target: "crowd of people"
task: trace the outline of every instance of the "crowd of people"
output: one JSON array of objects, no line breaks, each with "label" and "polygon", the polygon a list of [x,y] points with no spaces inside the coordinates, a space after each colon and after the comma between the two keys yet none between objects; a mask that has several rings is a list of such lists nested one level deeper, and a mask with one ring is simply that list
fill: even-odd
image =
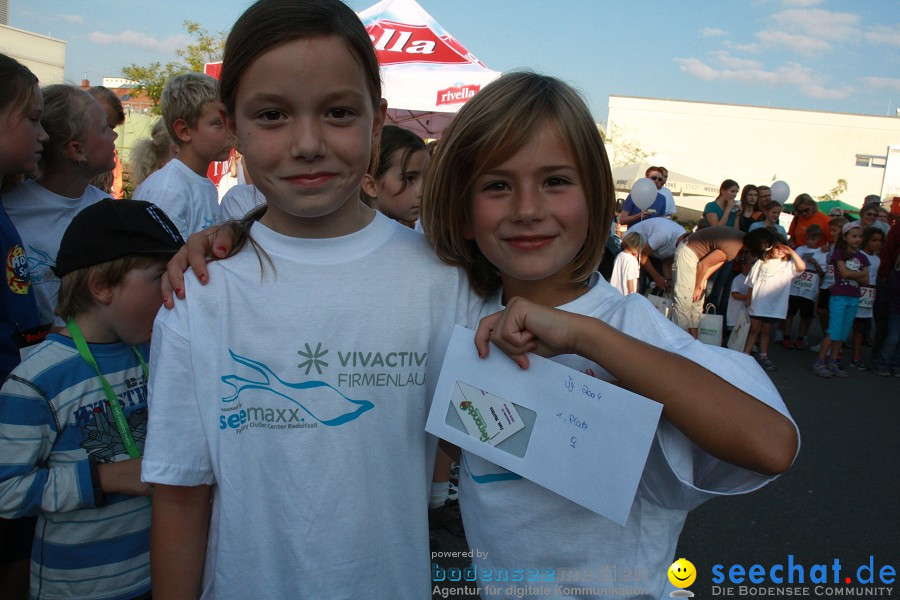
[{"label": "crowd of people", "polygon": [[[614,261],[610,282],[623,293],[672,294],[674,320],[697,338],[704,310],[725,316],[724,345],[745,311],[747,326],[739,328],[738,350],[754,354],[763,369],[777,370],[767,351],[771,340],[787,349],[809,349],[819,353],[811,372],[822,377],[848,377],[846,366],[884,376],[900,376],[890,324],[891,307],[900,301],[891,287],[891,274],[898,268],[899,236],[878,196],[866,196],[857,219],[839,209],[832,217],[823,213],[809,193],[798,194],[792,206],[793,217],[787,230],[779,223],[784,206],[772,198],[769,186],[745,185],[742,189],[733,179],[724,180],[717,198],[707,204],[695,231],[688,233],[679,226],[672,226],[665,211],[639,211],[632,216],[627,198],[618,218],[619,224],[631,224],[623,235],[621,251]],[[808,334],[816,316],[824,338],[821,343],[809,345]],[[649,167],[646,177],[660,181],[663,167]],[[793,319],[799,312],[800,322],[794,338]],[[867,361],[863,356],[864,344],[873,347]],[[842,352],[845,347],[850,350],[846,360]]]},{"label": "crowd of people", "polygon": [[[769,334],[794,305],[802,320],[793,347],[806,347],[813,291],[830,290],[817,375],[841,377],[840,351],[857,317],[861,344],[870,334],[859,291],[875,285],[875,372],[900,374],[898,227],[889,230],[875,275],[877,206],[864,206],[859,222],[823,221],[812,198],[801,194],[788,232],[777,229],[780,208],[764,187],[744,186],[728,179],[705,211],[703,227],[689,234],[669,217],[675,209],[661,192],[648,210],[626,201],[617,219],[628,227],[609,282],[597,272],[616,216],[611,172],[602,139],[586,106],[575,90],[554,77],[522,72],[506,73],[470,100],[431,147],[403,129],[384,125],[386,110],[372,41],[354,12],[338,0],[258,0],[237,20],[227,40],[220,81],[196,73],[171,78],[162,95],[160,123],[131,161],[139,183],[131,199],[116,200],[115,96],[65,85],[41,86],[29,69],[0,54],[0,176],[3,180],[0,231],[8,269],[0,322],[0,539],[0,596],[41,598],[422,598],[431,596],[428,521],[447,517],[451,460],[459,462],[459,511],[479,572],[595,570],[613,563],[647,575],[642,594],[666,597],[668,568],[687,512],[712,496],[753,492],[790,468],[800,445],[797,427],[767,376]],[[441,446],[423,428],[449,336],[457,323],[472,328],[478,356],[500,349],[525,370],[532,351],[656,401],[664,411],[624,528],[470,452]],[[718,308],[737,300],[749,308],[744,354],[696,340],[705,297]],[[234,146],[240,150],[235,187],[222,197],[205,172]],[[638,294],[651,284],[673,296],[675,324]],[[482,596],[519,596],[540,582],[525,580]],[[668,171],[654,166],[646,175],[662,190]],[[237,219],[220,229],[226,205]],[[745,356],[759,339],[757,362]],[[654,364],[654,378],[635,363]]]}]

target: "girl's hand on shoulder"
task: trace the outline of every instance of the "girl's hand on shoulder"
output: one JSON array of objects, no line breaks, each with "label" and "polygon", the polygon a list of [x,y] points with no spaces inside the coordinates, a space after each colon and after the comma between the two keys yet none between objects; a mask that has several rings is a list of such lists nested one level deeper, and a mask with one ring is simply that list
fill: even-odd
[{"label": "girl's hand on shoulder", "polygon": [[184,300],[184,273],[188,267],[192,268],[201,284],[205,285],[208,281],[209,275],[206,266],[208,262],[227,257],[233,244],[236,234],[234,230],[229,223],[211,227],[190,235],[186,243],[172,258],[168,263],[166,275],[162,279],[162,287],[164,306],[168,309],[174,308],[174,297]]},{"label": "girl's hand on shoulder", "polygon": [[489,354],[489,342],[492,342],[511,357],[521,368],[526,369],[530,364],[526,353],[531,352],[546,357],[572,352],[578,315],[544,306],[517,297],[511,299],[504,310],[484,318],[480,321],[475,337],[475,343],[479,356],[483,358]]}]

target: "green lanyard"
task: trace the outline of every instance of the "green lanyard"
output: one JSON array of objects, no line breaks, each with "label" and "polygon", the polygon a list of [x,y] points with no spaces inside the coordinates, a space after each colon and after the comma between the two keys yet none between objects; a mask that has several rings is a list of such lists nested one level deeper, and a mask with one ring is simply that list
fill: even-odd
[{"label": "green lanyard", "polygon": [[[80,329],[73,319],[69,319],[66,326],[80,355],[96,372],[100,380],[106,396],[118,430],[127,452],[131,458],[140,458],[140,453],[134,441],[131,429],[127,421],[120,403],[110,384],[100,371],[97,363],[90,351],[87,343]],[[142,355],[136,347],[132,346],[132,350],[140,362],[145,380],[148,380],[148,367]]]}]

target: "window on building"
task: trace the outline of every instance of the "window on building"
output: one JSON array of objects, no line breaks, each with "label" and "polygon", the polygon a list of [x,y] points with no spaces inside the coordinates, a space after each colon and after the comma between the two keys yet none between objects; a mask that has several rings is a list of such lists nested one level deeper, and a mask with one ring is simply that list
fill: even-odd
[{"label": "window on building", "polygon": [[864,167],[885,168],[887,156],[861,154],[857,154],[855,163],[857,167]]}]

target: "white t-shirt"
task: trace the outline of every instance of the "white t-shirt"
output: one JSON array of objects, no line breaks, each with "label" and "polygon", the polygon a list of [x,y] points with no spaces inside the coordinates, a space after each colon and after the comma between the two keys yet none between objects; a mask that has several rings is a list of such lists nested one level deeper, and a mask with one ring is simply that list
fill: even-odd
[{"label": "white t-shirt", "polygon": [[261,279],[258,257],[249,245],[232,258],[210,264],[210,284],[201,287],[190,272],[186,278],[186,301],[158,314],[153,333],[149,423],[142,476],[145,481],[186,486],[215,483],[203,581],[203,598],[391,598],[417,600],[430,596],[427,509],[435,443],[426,444],[425,419],[453,323],[464,322],[469,295],[464,273],[437,260],[422,235],[377,214],[372,223],[352,235],[328,239],[301,239],[282,236],[256,222],[250,233],[271,259]]},{"label": "white t-shirt", "polygon": [[231,219],[240,219],[253,209],[266,201],[261,191],[253,185],[247,184],[238,184],[231,187],[222,199],[220,206],[220,213],[223,221]]},{"label": "white t-shirt", "polygon": [[726,327],[734,327],[736,324],[741,312],[746,305],[744,300],[740,299],[736,299],[730,294],[735,292],[746,295],[748,288],[746,281],[747,277],[742,273],[738,273],[733,279],[729,295],[726,313]]},{"label": "white t-shirt", "polygon": [[805,271],[793,279],[791,284],[790,295],[798,296],[804,298],[815,301],[817,297],[819,288],[819,276],[815,268],[811,263],[811,260],[815,260],[819,265],[820,269],[825,270],[828,260],[827,254],[820,248],[811,248],[804,246],[796,249],[796,253],[802,258],[807,265]]},{"label": "white t-shirt", "polygon": [[195,233],[220,222],[217,188],[208,177],[198,175],[177,158],[173,158],[161,169],[151,174],[133,193],[133,199],[150,201],[160,207],[178,228],[185,241],[191,233]]},{"label": "white t-shirt", "polygon": [[628,289],[628,281],[635,281],[635,292],[637,289],[637,280],[640,275],[640,266],[636,256],[622,250],[616,257],[610,279],[610,284],[624,295],[628,295],[630,293]]},{"label": "white t-shirt", "polygon": [[871,318],[873,315],[873,308],[875,300],[875,290],[876,286],[877,272],[880,266],[880,257],[876,255],[871,255],[863,251],[861,251],[869,261],[868,273],[869,277],[868,285],[860,285],[860,299],[857,311],[856,318]]},{"label": "white t-shirt", "polygon": [[[625,596],[666,598],[673,588],[665,575],[673,560],[678,538],[688,511],[714,496],[752,492],[774,479],[724,462],[704,452],[662,416],[627,523],[623,527],[607,519],[471,453],[464,451],[460,473],[460,503],[467,537],[480,578],[490,570],[506,570],[512,579],[515,570],[536,569],[539,577],[554,569],[556,583],[520,581],[496,584],[497,596],[487,590],[488,582],[481,583],[482,598],[524,597],[503,594],[511,585],[522,588],[545,586],[554,591],[564,572],[579,571],[562,587],[589,588],[632,588]],[[790,417],[775,387],[751,357],[730,350],[701,343],[664,318],[645,298],[639,295],[621,296],[599,277],[592,278],[592,290],[560,309],[597,318],[627,334],[703,365],[736,387]],[[598,365],[576,355],[564,355],[552,360],[608,381],[611,376]],[[484,315],[499,309],[499,301],[484,307]],[[543,598],[559,598],[554,593],[538,595]],[[633,577],[626,581],[624,572],[630,569]],[[617,576],[610,575],[614,564]]]},{"label": "white t-shirt", "polygon": [[51,192],[33,180],[28,180],[3,196],[3,202],[7,212],[23,241],[42,323],[66,324],[55,314],[60,281],[51,269],[55,266],[59,247],[64,233],[74,217],[83,209],[110,195],[89,184],[80,198],[68,198]]},{"label": "white t-shirt", "polygon": [[669,219],[646,219],[629,227],[628,233],[637,232],[642,234],[653,251],[650,256],[662,259],[670,258],[674,256],[677,240],[686,233],[685,228],[676,222]]},{"label": "white t-shirt", "polygon": [[760,260],[755,263],[747,277],[747,285],[752,289],[752,293],[749,313],[751,317],[765,317],[782,319],[786,317],[792,279],[803,272],[796,269],[793,261],[775,258],[766,260]]}]

